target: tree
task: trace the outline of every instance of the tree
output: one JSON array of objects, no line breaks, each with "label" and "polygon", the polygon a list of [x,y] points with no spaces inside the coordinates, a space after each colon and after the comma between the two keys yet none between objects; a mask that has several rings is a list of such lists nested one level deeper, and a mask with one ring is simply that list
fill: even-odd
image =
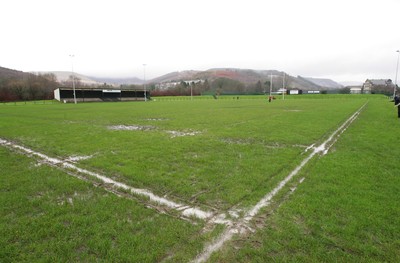
[{"label": "tree", "polygon": [[52,99],[53,97],[53,92],[58,86],[57,77],[54,75],[56,74],[49,73],[51,74],[47,74],[39,75],[38,81],[40,84],[43,96],[43,99]]},{"label": "tree", "polygon": [[222,93],[229,94],[243,94],[245,89],[245,87],[243,83],[239,81],[226,78],[219,78],[215,80],[214,80],[211,85],[212,89],[218,94],[224,94]]},{"label": "tree", "polygon": [[257,93],[262,94],[263,92],[263,88],[260,80],[258,81],[257,82],[255,86],[254,92]]},{"label": "tree", "polygon": [[271,86],[271,82],[268,80],[267,79],[264,83],[264,94],[268,94]]},{"label": "tree", "polygon": [[339,89],[339,93],[342,94],[350,94],[350,88],[344,87],[346,88]]},{"label": "tree", "polygon": [[8,85],[11,91],[15,96],[17,100],[21,100],[26,99],[26,93],[25,84],[23,80],[19,79],[13,79],[9,81]]},{"label": "tree", "polygon": [[37,76],[33,75],[29,77],[28,80],[27,94],[28,94],[27,98],[30,100],[34,100],[38,98],[40,93],[40,84],[38,80]]},{"label": "tree", "polygon": [[208,81],[208,79],[205,79],[204,83],[203,84],[203,88],[202,86],[203,91],[207,91],[210,90],[211,87]]}]

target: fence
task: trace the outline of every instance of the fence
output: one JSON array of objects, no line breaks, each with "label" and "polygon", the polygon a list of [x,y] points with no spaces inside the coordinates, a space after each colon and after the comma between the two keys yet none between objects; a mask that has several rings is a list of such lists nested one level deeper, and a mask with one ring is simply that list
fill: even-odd
[{"label": "fence", "polygon": [[53,100],[37,100],[33,101],[4,101],[0,102],[1,105],[9,105],[13,106],[26,105],[36,105],[53,104],[59,104],[60,102]]}]

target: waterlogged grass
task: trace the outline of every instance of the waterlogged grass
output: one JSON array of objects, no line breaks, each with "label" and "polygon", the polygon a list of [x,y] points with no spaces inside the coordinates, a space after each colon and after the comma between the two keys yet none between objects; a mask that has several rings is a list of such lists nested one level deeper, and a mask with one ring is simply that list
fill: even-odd
[{"label": "waterlogged grass", "polygon": [[[284,262],[400,262],[400,256],[400,165],[399,161],[400,151],[398,139],[400,123],[392,103],[382,100],[370,100],[366,108],[355,122],[348,128],[328,154],[315,161],[298,176],[305,177],[304,181],[292,195],[264,221],[265,228],[245,240],[238,238],[226,246],[224,250],[214,255],[210,262],[267,262],[271,261]],[[232,249],[240,246],[240,250]]]},{"label": "waterlogged grass", "polygon": [[[227,209],[235,205],[247,206],[257,201],[296,166],[303,157],[304,150],[311,144],[322,140],[366,101],[365,97],[333,96],[329,99],[315,99],[315,97],[293,97],[289,99],[276,101],[269,103],[263,99],[250,99],[200,100],[171,102],[167,101],[156,101],[145,103],[103,103],[9,106],[1,107],[0,137],[15,141],[51,156],[66,157],[73,155],[93,156],[81,162],[81,166],[125,182],[136,187],[147,188],[160,195],[167,195],[172,198],[199,205],[211,206],[220,209]],[[108,127],[118,125],[148,127],[147,130],[126,131],[112,130]],[[194,136],[173,137],[172,132],[196,133]]]},{"label": "waterlogged grass", "polygon": [[0,181],[0,262],[92,262],[96,261],[113,262],[155,262],[170,258],[187,258],[194,257],[210,233],[200,235],[202,224],[195,225],[148,209],[134,201],[116,196],[57,170],[48,167],[44,165],[38,166],[33,160],[15,153],[11,153],[8,149],[0,148],[0,168],[1,172]]},{"label": "waterlogged grass", "polygon": [[[238,236],[212,257],[209,262],[250,262],[291,261],[300,262],[399,261],[400,241],[399,174],[398,157],[400,153],[397,140],[400,123],[391,104],[383,97],[366,96],[312,95],[306,96],[292,96],[269,103],[263,98],[252,96],[236,99],[199,99],[176,101],[158,100],[146,103],[28,104],[0,105],[0,138],[10,140],[52,157],[92,156],[79,162],[77,166],[98,172],[133,186],[146,188],[160,195],[197,206],[214,207],[221,213],[232,207],[245,209],[253,205],[296,167],[306,156],[305,150],[310,144],[322,142],[368,100],[368,105],[359,117],[345,132],[327,155],[313,159],[295,179],[306,178],[291,195],[279,194],[273,212],[267,217],[260,215],[264,227],[244,237]],[[145,207],[137,201],[119,197],[44,165],[38,166],[33,158],[25,157],[6,148],[0,148],[0,232],[0,261],[54,261],[185,262],[194,258],[210,240],[223,230],[223,226],[216,226],[212,232],[205,231],[201,222],[196,225]],[[143,130],[113,130],[108,127],[117,125],[148,127]],[[178,132],[188,135],[173,137]]]}]

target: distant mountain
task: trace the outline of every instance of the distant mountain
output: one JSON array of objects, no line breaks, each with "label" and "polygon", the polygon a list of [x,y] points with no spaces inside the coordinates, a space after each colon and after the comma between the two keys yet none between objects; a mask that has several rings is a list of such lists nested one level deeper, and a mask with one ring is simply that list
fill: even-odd
[{"label": "distant mountain", "polygon": [[70,77],[70,76],[74,75],[75,78],[79,79],[80,82],[86,85],[99,85],[103,84],[103,83],[96,81],[89,77],[75,72],[63,71],[43,71],[39,72],[33,72],[31,73],[38,74],[54,74],[59,82],[63,82],[67,81]]},{"label": "distant mountain", "polygon": [[151,83],[177,82],[184,81],[202,79],[206,79],[210,81],[220,78],[226,78],[236,80],[241,82],[245,84],[252,84],[258,81],[265,81],[269,79],[271,74],[274,76],[283,76],[283,72],[275,70],[256,70],[248,69],[226,68],[213,68],[205,71],[187,70],[188,71],[172,72],[167,74],[153,79],[148,81]]},{"label": "distant mountain", "polygon": [[260,81],[261,83],[270,82],[272,76],[273,85],[276,87],[283,86],[283,82],[285,82],[285,87],[290,89],[313,90],[317,90],[340,89],[344,86],[330,79],[309,78],[301,77],[302,76],[294,77],[289,75],[284,72],[276,70],[257,70],[249,69],[227,68],[213,68],[205,71],[197,71],[193,70],[177,72],[172,72],[154,79],[147,81],[150,83],[160,83],[175,82],[205,79],[209,81],[213,81],[219,78],[226,78],[238,81],[247,85],[251,85]]},{"label": "distant mountain", "polygon": [[[326,90],[343,88],[343,85],[329,79],[324,79],[296,76],[298,77],[291,76],[282,71],[274,70],[261,70],[230,68],[213,68],[203,71],[191,70],[172,72],[153,79],[147,80],[146,83],[154,84],[185,81],[202,80],[206,79],[210,82],[220,78],[226,78],[241,82],[245,85],[253,85],[259,81],[263,84],[270,82],[272,75],[273,87],[282,87],[285,82],[285,87],[290,89],[313,90]],[[123,84],[132,84],[139,85],[143,84],[143,80],[138,78],[113,78],[91,77],[76,73],[73,74],[84,84],[96,86],[106,84],[118,87]],[[30,73],[0,67],[0,78],[20,78],[24,76],[28,76]],[[73,72],[65,71],[43,71],[41,72],[33,72],[36,74],[45,74],[50,73],[54,74],[59,82],[63,82],[69,79]]]},{"label": "distant mountain", "polygon": [[178,71],[169,73],[156,78],[150,80],[145,82],[152,83],[159,83],[172,82],[176,82],[188,80],[192,80],[196,78],[197,78],[197,74],[201,73],[203,71],[188,70],[186,71]]},{"label": "distant mountain", "polygon": [[93,77],[88,77],[91,79],[101,83],[105,83],[119,86],[124,84],[129,85],[133,84],[136,85],[142,85],[144,81],[141,79],[135,77],[131,78],[111,78]]},{"label": "distant mountain", "polygon": [[[138,78],[113,78],[93,77],[84,75],[74,72],[74,76],[79,79],[81,83],[88,85],[102,85],[105,83],[109,85],[115,86],[119,86],[123,84],[134,84],[139,85],[143,84],[143,80],[142,80]],[[49,71],[45,72],[36,72],[41,74],[50,73],[54,74],[57,78],[59,82],[63,82],[69,79],[70,77],[73,73],[68,71]]]},{"label": "distant mountain", "polygon": [[207,77],[213,80],[219,78],[227,78],[239,81],[245,84],[253,84],[259,81],[263,82],[270,81],[271,75],[275,78],[282,78],[285,73],[280,71],[274,70],[255,70],[249,69],[227,68],[214,68],[206,71],[202,72],[197,75],[199,77]]}]

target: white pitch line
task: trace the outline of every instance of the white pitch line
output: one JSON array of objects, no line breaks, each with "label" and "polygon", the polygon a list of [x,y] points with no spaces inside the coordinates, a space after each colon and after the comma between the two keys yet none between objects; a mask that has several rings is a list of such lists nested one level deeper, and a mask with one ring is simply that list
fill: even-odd
[{"label": "white pitch line", "polygon": [[32,155],[36,156],[44,160],[52,165],[59,166],[69,169],[73,170],[82,174],[85,174],[98,179],[104,183],[111,185],[114,187],[119,188],[130,191],[131,193],[149,198],[153,202],[160,204],[180,212],[183,216],[188,217],[192,216],[199,219],[205,220],[209,219],[213,216],[213,212],[204,211],[198,208],[189,206],[172,201],[154,194],[148,190],[144,189],[135,188],[114,180],[105,176],[90,171],[85,169],[80,168],[75,165],[62,160],[57,158],[53,158],[41,153],[32,150],[26,147],[18,145],[9,141],[0,138],[0,145],[7,147],[11,147],[17,149],[26,153]]},{"label": "white pitch line", "polygon": [[[263,208],[267,207],[272,199],[302,168],[318,153],[326,154],[329,149],[336,141],[336,136],[344,132],[347,128],[358,116],[367,103],[366,103],[351,116],[336,130],[330,135],[330,137],[317,147],[313,147],[313,152],[303,160],[299,166],[298,166],[285,178],[270,192],[268,193],[254,206],[235,224],[229,227],[218,237],[210,244],[204,248],[204,250],[192,261],[197,263],[206,262],[214,252],[222,248],[225,243],[233,238],[234,234],[246,233],[245,229],[251,229],[249,223],[259,212]],[[300,179],[304,181],[304,178]]]},{"label": "white pitch line", "polygon": [[298,166],[283,180],[270,192],[266,195],[252,208],[248,211],[244,217],[245,221],[250,221],[259,211],[262,208],[268,206],[271,199],[300,171],[317,153],[322,153],[324,156],[332,145],[333,144],[329,144],[335,137],[337,135],[345,130],[358,116],[360,112],[366,104],[365,104],[358,110],[348,119],[336,130],[332,133],[328,139],[323,142],[320,146],[314,148],[313,152],[301,162],[302,163]]}]

